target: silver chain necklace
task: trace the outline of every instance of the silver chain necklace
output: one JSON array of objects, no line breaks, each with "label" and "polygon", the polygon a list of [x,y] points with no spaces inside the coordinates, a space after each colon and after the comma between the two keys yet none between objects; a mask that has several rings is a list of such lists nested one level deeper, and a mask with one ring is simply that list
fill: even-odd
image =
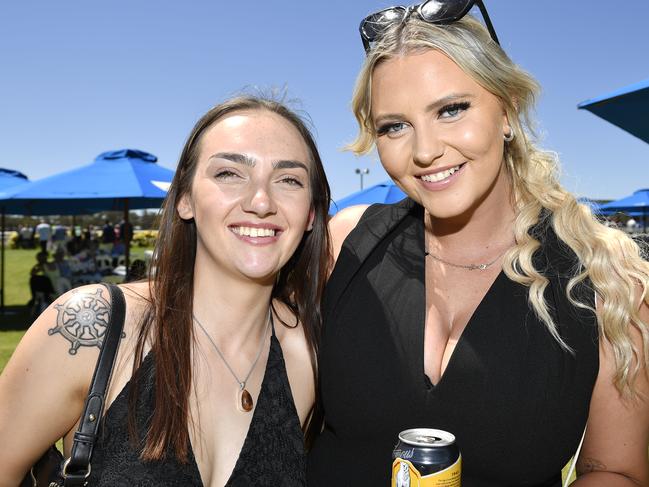
[{"label": "silver chain necklace", "polygon": [[460,264],[456,264],[445,260],[433,254],[426,250],[425,255],[430,257],[438,261],[453,267],[466,269],[471,270],[484,270],[488,268],[494,264],[506,252],[510,248],[507,248],[502,252],[493,260],[489,262],[480,264],[470,264],[466,265]]},{"label": "silver chain necklace", "polygon": [[264,333],[256,357],[243,381],[240,380],[214,341],[194,314],[192,314],[194,320],[202,330],[225,365],[238,384],[240,389],[237,393],[237,399],[236,403],[238,409],[244,412],[249,412],[253,409],[254,403],[252,396],[249,391],[245,388],[246,384],[252,373],[261,355],[269,328],[273,320],[271,308],[269,308],[268,316]]}]

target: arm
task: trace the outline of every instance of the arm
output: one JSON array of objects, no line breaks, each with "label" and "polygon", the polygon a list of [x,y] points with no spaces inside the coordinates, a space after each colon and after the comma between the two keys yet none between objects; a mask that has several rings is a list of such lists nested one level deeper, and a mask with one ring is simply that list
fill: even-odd
[{"label": "arm", "polygon": [[[647,365],[640,371],[635,384],[635,388],[641,397],[637,401],[623,400],[613,384],[613,378],[615,367],[613,353],[608,343],[602,339],[600,343],[600,369],[592,396],[587,431],[582,451],[577,464],[578,479],[572,485],[582,487],[592,486],[609,487],[625,487],[649,486],[649,463],[648,456],[649,434],[649,381]],[[644,322],[649,324],[649,306],[644,302],[639,312]],[[642,342],[638,332],[633,330],[636,343],[642,350]]]},{"label": "arm", "polygon": [[355,227],[369,205],[356,205],[344,209],[337,213],[329,222],[329,228],[332,244],[332,259],[328,274],[333,270],[344,241],[349,234]]},{"label": "arm", "polygon": [[[79,419],[100,347],[96,342],[78,347],[75,354],[71,352],[73,342],[60,333],[48,331],[63,323],[70,324],[77,318],[82,322],[95,314],[80,315],[85,306],[97,305],[99,296],[109,299],[107,290],[102,286],[86,286],[86,287],[66,293],[41,314],[25,334],[0,377],[0,470],[0,487],[17,486],[28,470],[47,448],[73,428]],[[101,318],[91,319],[91,326],[98,331],[102,331],[103,322]],[[86,304],[77,306],[82,301]]]}]

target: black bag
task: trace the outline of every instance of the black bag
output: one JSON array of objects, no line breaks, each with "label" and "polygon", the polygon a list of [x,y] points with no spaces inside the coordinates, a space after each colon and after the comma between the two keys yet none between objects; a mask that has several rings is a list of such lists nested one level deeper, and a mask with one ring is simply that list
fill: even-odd
[{"label": "black bag", "polygon": [[87,480],[91,471],[90,461],[100,421],[102,417],[107,389],[122,334],[125,316],[125,303],[123,294],[117,286],[103,283],[108,288],[111,298],[111,306],[110,319],[99,355],[82,415],[79,427],[74,436],[70,459],[63,461],[63,456],[53,444],[47,451],[32,467],[21,483],[19,487],[70,487],[87,485]]}]

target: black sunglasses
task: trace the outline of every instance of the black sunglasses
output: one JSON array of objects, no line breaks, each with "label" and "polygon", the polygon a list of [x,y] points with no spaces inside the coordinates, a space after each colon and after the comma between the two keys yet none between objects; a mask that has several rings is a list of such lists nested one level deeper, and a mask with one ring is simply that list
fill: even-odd
[{"label": "black sunglasses", "polygon": [[402,6],[396,6],[387,8],[371,14],[362,20],[359,28],[364,48],[367,53],[371,50],[372,44],[382,36],[390,26],[397,22],[404,22],[413,12],[418,14],[421,19],[427,22],[435,24],[450,24],[464,17],[474,5],[478,6],[491,37],[499,46],[500,44],[484,4],[481,0],[427,0],[420,4],[406,7]]}]

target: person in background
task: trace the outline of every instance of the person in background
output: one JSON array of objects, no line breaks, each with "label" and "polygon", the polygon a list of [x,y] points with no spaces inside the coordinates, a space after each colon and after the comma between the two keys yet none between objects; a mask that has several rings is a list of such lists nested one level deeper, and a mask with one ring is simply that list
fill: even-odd
[{"label": "person in background", "polygon": [[20,232],[22,248],[28,249],[30,248],[34,248],[33,241],[33,237],[34,237],[33,233],[34,231],[32,227],[26,225],[22,225],[19,231]]},{"label": "person in background", "polygon": [[108,219],[106,219],[102,228],[102,243],[107,244],[112,244],[115,240],[115,233],[114,228],[111,223]]},{"label": "person in background", "polygon": [[125,244],[123,245],[128,245],[131,241],[133,237],[133,225],[128,221],[122,219],[119,225],[119,230],[120,240]]},{"label": "person in background", "polygon": [[42,252],[47,252],[49,242],[51,238],[52,231],[51,226],[47,220],[41,219],[39,224],[35,228],[35,233],[38,235],[40,247]]},{"label": "person in background", "polygon": [[64,249],[68,238],[67,231],[66,227],[60,224],[56,224],[53,229],[52,237],[52,241],[53,251],[56,252],[60,248]]},{"label": "person in background", "polygon": [[[352,104],[360,132],[350,147],[359,155],[376,148],[383,167],[408,197],[398,204],[347,208],[334,216],[331,225],[335,261],[324,299],[324,324],[318,366],[325,423],[308,457],[310,487],[346,485],[383,486],[390,483],[391,453],[401,430],[422,427],[441,429],[454,434],[462,456],[462,487],[561,486],[561,471],[582,444],[574,486],[649,486],[649,267],[638,244],[622,232],[603,225],[559,183],[557,156],[538,147],[528,122],[540,86],[503,51],[481,1],[430,1],[415,6],[388,8],[366,17],[360,27],[367,56],[357,81]],[[466,13],[474,3],[480,7],[488,27]]]},{"label": "person in background", "polygon": [[[315,393],[315,352],[320,320],[319,310],[329,253],[327,222],[329,188],[315,143],[305,123],[282,103],[253,97],[239,97],[214,107],[198,121],[188,138],[165,201],[152,265],[157,269],[151,279],[121,286],[127,302],[124,333],[108,393],[107,408],[93,453],[88,485],[104,487],[117,485],[305,487],[306,461],[303,430],[309,420]],[[15,486],[45,449],[62,435],[67,456],[98,354],[96,334],[105,331],[106,290],[99,286],[88,286],[66,294],[39,317],[21,341],[0,377],[0,487]],[[82,346],[51,330],[52,323],[75,321],[85,324]]]}]

